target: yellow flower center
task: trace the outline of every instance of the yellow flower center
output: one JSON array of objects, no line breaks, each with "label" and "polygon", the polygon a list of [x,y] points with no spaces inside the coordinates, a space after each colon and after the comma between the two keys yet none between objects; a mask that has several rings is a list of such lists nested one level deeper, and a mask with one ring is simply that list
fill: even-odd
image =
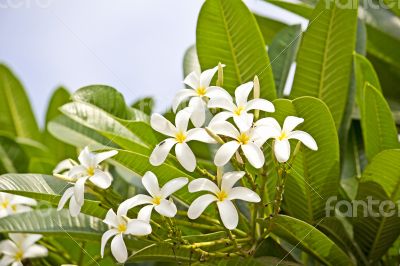
[{"label": "yellow flower center", "polygon": [[246,134],[245,133],[241,133],[239,137],[238,136],[237,141],[242,145],[244,145],[248,143],[250,139],[250,137]]},{"label": "yellow flower center", "polygon": [[152,203],[156,205],[159,205],[161,202],[161,197],[157,196],[153,198]]},{"label": "yellow flower center", "polygon": [[9,200],[7,199],[6,199],[1,203],[1,207],[5,209],[7,208],[9,204]]},{"label": "yellow flower center", "polygon": [[216,194],[218,201],[224,201],[228,196],[228,194],[223,190],[222,190]]},{"label": "yellow flower center", "polygon": [[239,106],[234,110],[234,114],[238,116],[240,116],[243,111],[244,111],[244,107],[243,106]]},{"label": "yellow flower center", "polygon": [[206,88],[204,87],[200,87],[196,89],[197,94],[202,97],[203,96],[205,96],[206,92]]},{"label": "yellow flower center", "polygon": [[120,233],[124,233],[126,231],[127,227],[125,223],[120,223],[122,224],[119,224],[117,229]]},{"label": "yellow flower center", "polygon": [[178,143],[182,143],[186,140],[186,136],[183,132],[179,131],[180,132],[176,133],[175,138]]},{"label": "yellow flower center", "polygon": [[16,261],[21,261],[23,258],[23,252],[22,251],[18,251],[15,255],[14,257]]},{"label": "yellow flower center", "polygon": [[93,176],[95,171],[96,170],[92,167],[88,167],[90,168],[87,168],[87,173],[89,176]]},{"label": "yellow flower center", "polygon": [[287,138],[287,134],[283,131],[282,130],[280,137],[279,135],[278,140],[282,141],[283,140]]},{"label": "yellow flower center", "polygon": [[11,205],[11,209],[15,212],[17,211],[17,207],[14,203],[14,205]]}]

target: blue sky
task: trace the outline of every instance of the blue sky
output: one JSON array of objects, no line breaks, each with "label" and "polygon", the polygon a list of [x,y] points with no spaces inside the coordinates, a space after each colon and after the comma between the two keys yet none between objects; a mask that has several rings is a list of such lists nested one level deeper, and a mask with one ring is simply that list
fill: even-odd
[{"label": "blue sky", "polygon": [[[62,85],[73,91],[83,86],[93,84],[106,84],[114,87],[123,93],[128,103],[139,97],[154,96],[156,100],[157,110],[161,111],[169,105],[176,90],[182,88],[182,60],[185,49],[195,42],[195,32],[197,17],[203,1],[199,0],[123,0],[119,1],[87,0],[0,0],[0,33],[1,38],[0,61],[10,66],[23,83],[31,99],[38,120],[42,123],[48,99],[53,89]],[[274,7],[262,1],[248,0],[245,4],[258,13],[279,19],[290,24],[304,22],[301,18]]]}]

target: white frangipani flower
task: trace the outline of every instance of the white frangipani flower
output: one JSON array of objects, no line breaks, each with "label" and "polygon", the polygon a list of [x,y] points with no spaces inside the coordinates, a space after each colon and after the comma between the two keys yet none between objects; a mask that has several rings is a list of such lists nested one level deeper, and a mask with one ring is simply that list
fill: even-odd
[{"label": "white frangipani flower", "polygon": [[109,173],[101,168],[100,163],[109,158],[117,154],[116,150],[98,153],[93,153],[89,151],[88,147],[85,147],[80,154],[78,159],[81,164],[75,163],[71,160],[64,160],[55,168],[54,173],[61,172],[67,175],[70,180],[75,183],[74,186],[67,189],[61,198],[58,206],[58,210],[61,210],[69,199],[70,199],[69,209],[72,216],[77,216],[80,212],[82,206],[84,202],[84,196],[85,184],[87,180],[91,181],[95,185],[103,189],[108,188],[111,184],[113,178]]},{"label": "white frangipani flower", "polygon": [[26,212],[32,210],[31,206],[36,206],[37,202],[33,199],[17,195],[1,192],[0,195],[0,218],[10,215],[18,213]]},{"label": "white frangipani flower", "polygon": [[111,208],[107,214],[103,222],[109,225],[110,229],[103,234],[101,241],[101,256],[104,257],[104,249],[108,241],[112,237],[114,237],[111,243],[111,251],[116,260],[120,263],[124,263],[128,259],[128,254],[126,246],[123,239],[123,235],[127,235],[144,236],[150,234],[152,231],[150,224],[144,221],[137,219],[130,219],[126,216],[127,212],[122,212],[118,210],[117,215]]},{"label": "white frangipani flower", "polygon": [[246,131],[239,131],[230,123],[226,121],[219,121],[221,122],[216,122],[211,125],[210,124],[210,128],[215,134],[222,135],[232,138],[233,140],[227,142],[222,145],[218,150],[215,155],[214,162],[216,166],[223,166],[228,163],[237,150],[240,148],[251,165],[252,165],[256,168],[260,168],[264,165],[265,159],[261,147],[266,141],[268,137],[265,132],[266,127],[261,126],[257,126],[253,127]]},{"label": "white frangipani flower", "polygon": [[233,101],[232,96],[226,97],[225,95],[221,95],[218,97],[212,97],[208,103],[208,108],[221,108],[225,110],[215,115],[210,124],[219,121],[224,121],[232,117],[233,117],[235,123],[241,131],[246,131],[252,126],[253,118],[253,113],[247,113],[251,110],[259,110],[267,112],[274,112],[275,110],[274,105],[267,100],[258,98],[248,101],[249,95],[253,87],[253,82],[249,82],[239,86],[235,91],[235,97],[236,105]]},{"label": "white frangipani flower", "polygon": [[37,244],[34,244],[43,236],[36,234],[11,234],[10,232],[9,237],[11,239],[4,240],[0,242],[0,254],[3,254],[3,256],[0,260],[0,265],[3,266],[11,265],[14,266],[23,266],[22,260],[27,259],[47,256],[48,252],[47,248]]},{"label": "white frangipani flower", "polygon": [[233,172],[229,172],[224,174],[222,178],[221,186],[220,188],[214,183],[208,179],[202,178],[196,179],[190,182],[188,187],[190,192],[208,191],[213,194],[206,194],[199,197],[193,201],[188,210],[188,217],[191,219],[197,219],[212,202],[217,202],[218,211],[219,211],[221,219],[225,227],[230,230],[235,229],[238,224],[238,213],[232,201],[237,199],[252,202],[260,202],[261,200],[258,194],[248,188],[242,187],[233,187],[237,181],[241,179],[244,176],[245,172],[241,171],[237,171]]},{"label": "white frangipani flower", "polygon": [[289,159],[291,150],[290,145],[289,139],[295,139],[300,141],[306,146],[312,150],[318,150],[317,144],[313,137],[309,134],[303,131],[298,130],[294,130],[298,125],[304,122],[303,118],[293,116],[289,116],[285,118],[282,129],[276,119],[270,117],[261,119],[254,124],[257,126],[262,126],[268,128],[265,130],[267,139],[271,138],[275,139],[273,146],[274,153],[276,158],[278,162],[283,163]]},{"label": "white frangipani flower", "polygon": [[[196,127],[200,127],[204,124],[205,120],[206,102],[209,98],[219,95],[224,95],[229,97],[229,94],[223,89],[219,87],[215,86],[210,86],[210,83],[213,77],[218,70],[218,66],[214,67],[214,68],[206,70],[201,73],[194,71],[192,72],[185,78],[184,83],[192,89],[183,89],[178,92],[173,101],[172,108],[175,113],[181,102],[185,101],[186,99],[190,98],[189,105],[194,110],[191,116],[191,120]],[[226,65],[222,65],[223,67]]]},{"label": "white frangipani flower", "polygon": [[[150,221],[151,215],[153,208],[157,211],[160,215],[168,217],[173,217],[177,214],[177,209],[175,205],[171,199],[166,199],[170,196],[175,192],[183,187],[188,183],[188,179],[183,177],[176,178],[169,181],[161,188],[159,186],[158,180],[154,173],[147,171],[141,180],[143,185],[150,195],[139,194],[121,203],[117,211],[123,213],[127,213],[128,210],[137,206],[146,204],[147,205],[140,210],[138,214],[138,219],[146,221]],[[117,215],[121,215],[120,213]]]},{"label": "white frangipani flower", "polygon": [[165,160],[171,149],[175,144],[175,153],[178,160],[183,167],[188,171],[193,172],[196,166],[196,159],[194,154],[187,144],[190,141],[195,140],[207,143],[216,143],[216,141],[208,135],[204,128],[195,128],[188,130],[188,124],[192,109],[188,107],[178,112],[175,118],[175,126],[165,118],[158,114],[153,114],[151,117],[151,127],[155,130],[170,137],[158,144],[154,149],[150,157],[150,163],[155,166],[161,165]]}]

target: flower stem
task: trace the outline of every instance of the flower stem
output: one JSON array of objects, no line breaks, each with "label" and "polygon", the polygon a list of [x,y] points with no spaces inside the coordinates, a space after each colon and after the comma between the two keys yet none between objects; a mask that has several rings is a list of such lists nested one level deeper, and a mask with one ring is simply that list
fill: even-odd
[{"label": "flower stem", "polygon": [[196,170],[198,171],[204,176],[214,181],[216,180],[216,176],[212,174],[207,170],[198,166],[196,166]]}]

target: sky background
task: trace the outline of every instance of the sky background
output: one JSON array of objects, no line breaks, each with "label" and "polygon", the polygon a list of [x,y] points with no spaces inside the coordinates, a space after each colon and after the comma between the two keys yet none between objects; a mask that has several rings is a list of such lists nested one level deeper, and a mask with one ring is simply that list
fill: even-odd
[{"label": "sky background", "polygon": [[[55,88],[62,85],[72,92],[86,85],[99,84],[106,84],[118,89],[129,104],[139,97],[152,96],[156,99],[156,110],[161,111],[169,106],[176,91],[182,88],[182,61],[185,50],[195,42],[195,32],[197,19],[203,0],[106,0],[0,0],[0,61],[9,66],[22,82],[31,100],[34,111],[40,123],[43,123],[49,97]],[[301,23],[305,26],[306,20],[259,0],[246,0],[245,2],[252,11],[292,24]]]}]

